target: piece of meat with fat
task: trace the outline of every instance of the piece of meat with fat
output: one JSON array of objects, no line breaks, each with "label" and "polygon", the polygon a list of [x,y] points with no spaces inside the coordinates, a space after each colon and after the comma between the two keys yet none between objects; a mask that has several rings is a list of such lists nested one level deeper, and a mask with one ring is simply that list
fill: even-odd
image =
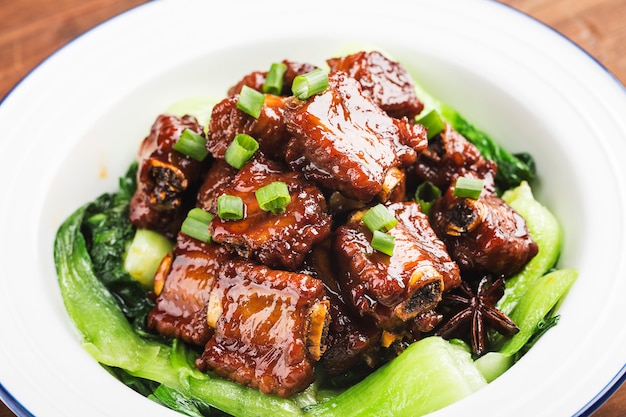
[{"label": "piece of meat with fat", "polygon": [[204,243],[179,233],[173,253],[163,259],[155,277],[156,304],[149,314],[147,323],[149,328],[165,336],[179,338],[184,341],[199,346],[203,346],[213,334],[213,330],[208,326],[206,318],[210,291],[215,284],[216,277],[221,266],[233,257],[223,246],[210,243]]},{"label": "piece of meat with fat", "polygon": [[193,206],[196,188],[210,163],[210,159],[200,162],[173,149],[174,144],[178,141],[185,128],[204,136],[203,129],[193,116],[180,117],[163,114],[158,116],[151,128],[150,134],[143,140],[140,146],[138,156],[137,188],[131,200],[129,217],[134,226],[158,231],[171,238],[175,237],[186,214],[187,209]]},{"label": "piece of meat with fat", "polygon": [[442,197],[436,200],[431,210],[431,223],[440,238],[445,242],[450,255],[464,272],[482,274],[487,273],[508,277],[521,270],[525,264],[537,254],[539,248],[530,235],[525,221],[518,213],[499,197],[484,190],[478,199],[465,198],[453,196],[455,187],[451,186]]},{"label": "piece of meat with fat", "polygon": [[303,101],[294,99],[285,112],[285,118],[288,132],[294,136],[289,142],[285,158],[294,170],[302,171],[306,177],[331,191],[339,191],[347,198],[368,202],[381,192],[387,175],[395,169],[414,164],[418,154],[427,146],[426,130],[422,125],[410,123],[406,118],[396,119],[389,116],[370,98],[364,95],[358,82],[342,71],[329,73],[329,86],[325,91]]},{"label": "piece of meat with fat", "polygon": [[417,96],[412,78],[400,63],[391,60],[378,51],[362,51],[347,56],[328,59],[327,63],[332,71],[343,71],[359,82],[365,94],[372,98],[375,103],[390,116],[398,118],[406,117],[413,120],[423,109],[424,105]]},{"label": "piece of meat with fat", "polygon": [[214,335],[207,343],[201,356],[197,359],[196,364],[201,371],[212,371],[221,376],[260,390],[265,393],[286,397],[303,390],[315,380],[314,365],[321,357],[325,349],[325,341],[329,319],[329,303],[324,297],[323,283],[309,275],[271,269],[266,266],[243,260],[233,260],[223,265],[210,295],[207,318],[208,323],[215,328]]},{"label": "piece of meat with fat", "polygon": [[440,301],[447,282],[450,288],[460,283],[459,269],[446,253],[445,246],[431,230],[425,215],[419,211],[418,203],[408,202],[388,204],[387,209],[394,214],[398,222],[388,233],[395,237],[394,255],[389,256],[373,249],[370,243],[372,234],[361,220],[364,211],[358,212],[344,225],[338,227],[334,234],[333,249],[337,255],[340,272],[339,280],[345,294],[351,303],[362,316],[372,316],[381,328],[394,332],[407,326],[419,314],[434,308]]},{"label": "piece of meat with fat", "polygon": [[[262,152],[258,151],[234,176],[228,184],[218,187],[219,191],[206,196],[207,200],[199,204],[216,214],[210,225],[211,234],[214,241],[227,246],[246,258],[256,260],[271,267],[292,270],[298,268],[313,245],[325,239],[330,233],[332,218],[327,212],[325,198],[318,188],[312,183],[306,180],[300,173],[292,171],[282,164],[265,157]],[[289,191],[291,200],[282,213],[274,213],[261,210],[254,191],[275,181],[285,182]],[[245,207],[245,217],[240,220],[224,220],[217,216],[216,201],[221,194],[226,194],[241,197]],[[218,182],[211,171],[207,177]],[[224,173],[230,175],[233,171]]]}]

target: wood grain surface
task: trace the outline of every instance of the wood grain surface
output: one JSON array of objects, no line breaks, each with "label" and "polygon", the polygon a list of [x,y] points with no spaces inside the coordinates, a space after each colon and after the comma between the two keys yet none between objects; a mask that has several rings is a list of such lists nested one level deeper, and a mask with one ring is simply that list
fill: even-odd
[{"label": "wood grain surface", "polygon": [[[0,69],[0,98],[4,97],[18,82],[49,55],[81,34],[109,18],[145,2],[137,0],[0,0]],[[626,0],[502,0],[507,4],[550,26],[577,44],[609,70],[617,79],[626,85]],[[626,384],[619,389],[594,413],[592,417],[626,417]],[[0,402],[0,417],[14,417],[13,412]],[[558,386],[554,393],[558,396]]]}]

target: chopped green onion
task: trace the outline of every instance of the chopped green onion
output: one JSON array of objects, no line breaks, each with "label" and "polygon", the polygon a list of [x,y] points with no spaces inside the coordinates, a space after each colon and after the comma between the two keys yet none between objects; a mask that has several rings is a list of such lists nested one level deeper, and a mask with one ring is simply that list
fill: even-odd
[{"label": "chopped green onion", "polygon": [[418,186],[415,192],[414,200],[420,205],[421,210],[424,214],[428,215],[430,214],[430,210],[435,201],[441,196],[441,190],[436,186],[429,181],[425,181]]},{"label": "chopped green onion", "polygon": [[285,73],[287,69],[287,65],[283,63],[272,63],[264,84],[262,88],[264,93],[276,95],[280,95],[282,91],[283,85],[283,78]]},{"label": "chopped green onion", "polygon": [[209,230],[209,225],[215,216],[199,208],[193,208],[188,212],[187,216],[183,222],[181,228],[181,232],[186,235],[201,241],[207,242],[211,242],[211,236]]},{"label": "chopped green onion", "polygon": [[386,254],[392,257],[395,244],[395,238],[394,236],[379,230],[375,230],[372,237],[371,244],[372,248],[378,251]]},{"label": "chopped green onion", "polygon": [[299,99],[303,100],[323,91],[328,87],[328,75],[326,71],[320,67],[310,72],[296,76],[293,81],[292,88],[292,93]]},{"label": "chopped green onion", "polygon": [[238,220],[243,219],[244,215],[244,206],[242,198],[238,196],[224,194],[218,197],[217,204],[218,215],[221,219],[226,220]]},{"label": "chopped green onion", "polygon": [[241,90],[239,96],[237,104],[237,108],[243,111],[251,116],[255,118],[259,118],[265,99],[264,94],[249,87],[244,85]]},{"label": "chopped green onion", "polygon": [[187,128],[182,133],[179,139],[173,144],[173,149],[190,157],[198,161],[203,161],[209,153],[206,147],[206,139],[201,135]]},{"label": "chopped green onion", "polygon": [[278,214],[284,212],[286,207],[291,200],[290,194],[286,183],[279,181],[275,181],[267,185],[256,190],[255,195],[260,208],[265,211],[270,211],[275,214]]},{"label": "chopped green onion", "polygon": [[226,162],[237,169],[241,169],[243,166],[254,154],[258,150],[259,146],[258,142],[252,137],[246,134],[237,134],[225,152],[225,158]]},{"label": "chopped green onion", "polygon": [[399,222],[390,211],[381,203],[371,208],[363,215],[362,220],[364,223],[372,232],[377,231],[381,231],[386,232],[394,227]]},{"label": "chopped green onion", "polygon": [[418,120],[417,119],[417,123],[422,124],[427,130],[427,137],[429,140],[436,135],[443,131],[445,127],[444,123],[439,114],[436,110],[432,110],[429,112]]},{"label": "chopped green onion", "polygon": [[484,184],[484,179],[479,179],[467,177],[458,177],[456,181],[453,196],[464,198],[478,199],[482,191]]}]

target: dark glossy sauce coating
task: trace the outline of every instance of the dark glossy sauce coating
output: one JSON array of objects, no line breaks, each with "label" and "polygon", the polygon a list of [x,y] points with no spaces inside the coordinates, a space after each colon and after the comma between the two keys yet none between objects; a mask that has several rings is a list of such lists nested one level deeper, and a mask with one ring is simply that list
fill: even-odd
[{"label": "dark glossy sauce coating", "polygon": [[421,212],[418,204],[408,203],[396,203],[388,206],[394,213],[401,223],[413,237],[418,244],[428,253],[430,258],[438,272],[442,274],[444,285],[444,291],[448,291],[459,286],[461,282],[461,277],[459,268],[455,261],[451,258],[443,241],[439,239],[432,227],[428,216]]},{"label": "dark glossy sauce coating", "polygon": [[139,149],[138,160],[137,189],[132,199],[130,207],[130,220],[136,227],[153,229],[173,238],[178,231],[187,209],[192,205],[195,198],[195,187],[199,182],[207,168],[210,161],[200,162],[176,151],[172,148],[185,129],[189,129],[199,134],[204,135],[202,128],[194,117],[188,116],[181,118],[170,115],[160,115],[154,123],[149,134],[143,141]]},{"label": "dark glossy sauce coating", "polygon": [[340,279],[341,285],[348,294],[351,302],[362,316],[373,316],[380,327],[393,331],[405,326],[407,322],[423,312],[434,308],[440,300],[444,289],[444,273],[448,276],[448,282],[460,282],[459,273],[445,251],[445,245],[437,239],[432,243],[424,244],[424,239],[415,234],[425,233],[430,236],[435,234],[421,229],[431,229],[427,222],[420,221],[421,214],[416,203],[395,203],[387,207],[400,222],[387,233],[395,237],[394,253],[391,257],[375,250],[370,245],[371,233],[358,217],[339,227],[334,235],[333,248],[338,254],[341,272]]},{"label": "dark glossy sauce coating", "polygon": [[223,159],[216,159],[207,173],[198,191],[196,203],[196,206],[212,213],[217,213],[217,196],[223,194],[225,188],[233,182],[238,171],[237,169],[231,166]]},{"label": "dark glossy sauce coating", "polygon": [[400,118],[404,117],[413,118],[423,110],[424,106],[415,94],[415,87],[410,76],[400,64],[389,59],[377,51],[367,52],[363,51],[348,56],[329,59],[327,63],[332,71],[343,71],[359,82],[364,93],[370,97],[379,107],[392,117]]},{"label": "dark glossy sauce coating", "polygon": [[206,322],[206,309],[210,293],[215,284],[217,273],[221,265],[233,256],[222,246],[198,241],[183,234],[179,234],[173,255],[173,259],[166,259],[162,262],[163,270],[158,272],[162,275],[155,278],[163,282],[163,286],[157,298],[155,307],[148,316],[148,327],[163,335],[171,337],[177,337],[187,342],[195,345],[202,346],[208,341],[213,332]]},{"label": "dark glossy sauce coating", "polygon": [[210,339],[197,363],[201,370],[211,369],[220,375],[261,390],[266,393],[273,393],[284,397],[306,388],[315,378],[313,363],[319,359],[325,348],[322,341],[328,322],[328,301],[324,300],[324,290],[321,282],[308,275],[275,270],[246,261],[234,261],[226,264],[221,269],[211,296],[219,305],[214,336]]},{"label": "dark glossy sauce coating", "polygon": [[368,97],[364,95],[357,81],[340,71],[329,74],[329,86],[327,90],[303,102],[294,101],[285,114],[288,131],[295,137],[288,145],[286,159],[294,170],[301,170],[306,177],[333,191],[339,191],[346,197],[366,202],[371,201],[382,189],[385,178],[390,169],[409,165],[415,162],[418,154],[427,144],[425,127],[411,124],[405,119],[395,119],[390,117]]},{"label": "dark glossy sauce coating", "polygon": [[473,273],[490,273],[496,275],[510,276],[517,272],[538,253],[538,246],[532,239],[526,226],[525,220],[499,197],[484,191],[478,200],[453,196],[453,186],[433,206],[431,216],[432,225],[446,245],[451,256],[463,271]]},{"label": "dark glossy sauce coating", "polygon": [[[225,194],[242,197],[245,209],[245,218],[238,220],[221,220],[217,214],[211,223],[210,230],[214,241],[232,248],[245,258],[254,259],[270,267],[294,270],[300,266],[306,255],[316,243],[322,241],[330,234],[331,218],[327,213],[325,198],[316,186],[306,180],[297,172],[291,171],[281,164],[267,159],[260,151],[239,170],[228,184],[209,196],[202,205],[211,209],[217,206],[215,202],[220,195]],[[284,182],[288,188],[292,199],[283,213],[276,214],[261,210],[255,195],[256,190],[275,181]]]},{"label": "dark glossy sauce coating", "polygon": [[444,131],[429,140],[428,146],[419,156],[413,168],[416,176],[422,180],[431,182],[442,190],[447,190],[449,186],[453,184],[456,178],[463,176],[485,180],[485,190],[491,193],[495,192],[495,178],[498,166],[492,161],[484,158],[473,144],[446,123]]},{"label": "dark glossy sauce coating", "polygon": [[237,108],[238,95],[226,98],[216,105],[212,112],[207,139],[207,148],[215,158],[223,158],[227,148],[237,134],[248,134],[257,140],[261,151],[274,158],[281,159],[290,136],[284,122],[284,112],[288,98],[266,94],[264,105],[258,118],[253,117],[243,112]]}]

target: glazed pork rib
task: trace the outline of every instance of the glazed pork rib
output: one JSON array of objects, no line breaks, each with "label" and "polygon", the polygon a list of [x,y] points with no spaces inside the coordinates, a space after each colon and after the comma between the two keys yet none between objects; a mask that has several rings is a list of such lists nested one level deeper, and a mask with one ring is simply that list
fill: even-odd
[{"label": "glazed pork rib", "polygon": [[483,157],[475,146],[459,133],[446,123],[443,131],[429,140],[428,146],[419,156],[413,168],[417,177],[424,181],[429,181],[442,190],[447,190],[457,178],[463,176],[485,180],[484,187],[485,191],[495,193],[495,178],[497,170],[496,163]]},{"label": "glazed pork rib", "polygon": [[387,175],[393,168],[404,167],[414,163],[418,154],[427,146],[426,129],[418,124],[412,124],[406,119],[396,119],[389,116],[370,98],[364,94],[358,82],[342,71],[329,73],[329,88],[305,101],[294,100],[285,112],[287,128],[294,138],[289,142],[285,158],[292,168],[303,172],[306,177],[328,190],[341,192],[345,197],[365,202],[371,201],[382,189]]},{"label": "glazed pork rib", "polygon": [[431,210],[431,223],[439,237],[445,242],[450,255],[464,272],[482,274],[487,273],[508,277],[519,271],[531,259],[538,253],[538,247],[529,233],[524,219],[512,208],[496,195],[483,191],[478,199],[455,197],[452,185],[444,195],[436,201]]},{"label": "glazed pork rib", "polygon": [[270,157],[279,160],[283,160],[286,146],[290,136],[286,129],[284,121],[284,111],[291,92],[291,87],[294,78],[298,75],[311,71],[317,67],[313,65],[285,60],[281,62],[286,65],[286,70],[283,76],[283,89],[280,95],[265,94],[265,100],[259,117],[255,118],[238,109],[237,104],[241,90],[245,86],[263,93],[263,85],[266,81],[267,71],[255,71],[245,76],[236,84],[228,89],[228,97],[223,100],[215,106],[212,112],[207,140],[207,148],[215,158],[223,158],[226,150],[236,135],[242,133],[247,134],[255,138],[259,144],[260,150]]},{"label": "glazed pork rib", "polygon": [[223,158],[226,150],[237,134],[248,134],[257,140],[260,150],[269,156],[280,160],[283,156],[287,142],[290,138],[284,122],[284,112],[288,98],[266,94],[264,104],[258,118],[254,118],[237,108],[239,94],[226,98],[214,106],[209,124],[209,129],[207,137],[207,149],[216,158]]},{"label": "glazed pork rib", "polygon": [[205,349],[196,364],[203,371],[211,371],[267,393],[287,396],[307,387],[314,379],[313,365],[323,355],[329,320],[329,305],[321,281],[305,274],[277,270],[242,259],[230,253],[221,245],[200,242],[180,233],[173,256],[164,258],[156,278],[155,290],[158,294],[155,306],[148,316],[148,326],[163,335],[176,337]]},{"label": "glazed pork rib", "polygon": [[322,283],[308,275],[271,269],[265,266],[242,260],[226,263],[221,269],[215,285],[211,292],[207,317],[209,324],[215,326],[215,334],[206,345],[203,353],[196,363],[201,371],[212,370],[220,375],[265,392],[285,397],[304,389],[315,379],[314,366],[325,350],[325,341],[329,319],[329,303],[324,297],[324,289]]},{"label": "glazed pork rib", "polygon": [[365,95],[369,96],[379,107],[392,117],[400,118],[405,117],[410,119],[414,118],[423,110],[424,106],[415,93],[415,87],[410,75],[399,63],[392,61],[377,51],[362,51],[343,57],[332,58],[327,60],[331,72],[342,71],[358,81]]},{"label": "glazed pork rib", "polygon": [[[266,157],[258,150],[254,157],[250,160],[228,180],[222,181],[218,180],[213,170],[207,176],[208,180],[223,185],[202,196],[207,199],[199,205],[216,215],[210,225],[211,234],[214,242],[225,245],[245,258],[253,259],[271,267],[292,270],[298,268],[311,248],[330,234],[331,218],[327,211],[324,196],[314,184],[306,180],[300,173],[292,171],[281,164]],[[255,195],[256,190],[275,181],[281,181],[287,185],[291,199],[284,212],[276,214],[261,210]],[[225,194],[242,197],[245,208],[245,217],[240,220],[223,220],[217,216],[216,201],[221,194]],[[228,171],[224,175],[230,176],[233,171]]]},{"label": "glazed pork rib", "polygon": [[[486,273],[509,276],[520,270],[538,251],[537,245],[530,236],[523,218],[495,194],[495,180],[497,165],[492,161],[485,159],[476,147],[446,123],[445,130],[430,140],[427,148],[418,158],[413,168],[417,177],[424,181],[429,181],[446,192],[436,201],[431,211],[431,223],[439,238],[444,241],[451,256],[464,272],[480,274]],[[453,196],[455,183],[458,177],[469,177],[483,180],[483,190],[478,200]]]},{"label": "glazed pork rib", "polygon": [[227,249],[219,245],[201,242],[180,233],[177,238],[173,254],[164,258],[155,277],[155,292],[157,296],[156,305],[148,315],[148,327],[165,336],[179,338],[184,341],[198,346],[203,346],[213,334],[213,329],[207,325],[207,307],[210,292],[214,285],[221,265],[233,257]]},{"label": "glazed pork rib", "polygon": [[156,120],[152,126],[150,133],[142,142],[139,150],[138,159],[137,188],[132,198],[130,206],[130,220],[136,227],[156,230],[172,238],[176,236],[190,202],[192,206],[195,198],[195,187],[200,181],[210,161],[200,162],[173,149],[173,147],[185,129],[189,129],[198,134],[204,136],[203,129],[193,116],[180,117],[162,114]]},{"label": "glazed pork rib", "polygon": [[375,250],[370,245],[371,233],[361,220],[362,213],[357,213],[345,224],[339,227],[334,234],[333,249],[337,254],[341,273],[339,278],[341,286],[353,305],[361,315],[373,317],[381,328],[394,332],[407,326],[409,322],[421,313],[433,309],[441,299],[446,280],[450,287],[460,284],[459,270],[447,255],[443,242],[436,238],[432,243],[424,244],[425,239],[415,234],[435,236],[416,203],[394,203],[387,206],[399,223],[388,232],[395,237],[394,253],[391,257]]}]

